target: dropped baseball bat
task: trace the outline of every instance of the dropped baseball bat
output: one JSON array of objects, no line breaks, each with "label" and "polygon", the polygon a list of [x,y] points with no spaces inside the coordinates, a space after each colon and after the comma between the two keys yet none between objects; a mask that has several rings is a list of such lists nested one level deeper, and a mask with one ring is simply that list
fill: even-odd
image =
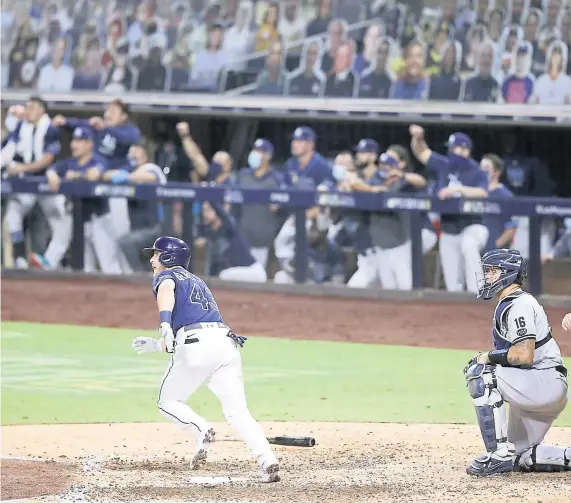
[{"label": "dropped baseball bat", "polygon": [[[314,447],[316,442],[314,437],[303,437],[281,436],[277,437],[267,437],[268,442],[271,444],[287,446],[300,447]],[[226,441],[239,441],[236,437],[229,436],[221,439],[221,440]]]},{"label": "dropped baseball bat", "polygon": [[279,445],[301,447],[315,447],[315,439],[312,437],[301,437],[281,436],[276,437],[267,437],[269,443]]}]

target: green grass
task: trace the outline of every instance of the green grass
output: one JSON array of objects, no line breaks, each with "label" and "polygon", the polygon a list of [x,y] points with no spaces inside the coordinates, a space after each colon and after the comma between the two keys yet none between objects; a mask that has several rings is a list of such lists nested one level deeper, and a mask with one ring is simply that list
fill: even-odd
[{"label": "green grass", "polygon": [[[263,338],[250,338],[242,352],[248,402],[253,415],[262,420],[411,422],[474,423],[474,411],[463,380],[462,369],[473,353],[464,351],[312,341],[297,341]],[[156,407],[157,390],[167,363],[167,355],[136,355],[131,348],[132,338],[145,333],[140,331],[59,325],[47,325],[20,323],[3,323],[1,364],[2,390],[2,424],[164,421]],[[188,402],[201,414],[211,421],[223,419],[217,399],[208,390],[202,389]],[[556,424],[571,426],[571,411],[569,407]]]}]

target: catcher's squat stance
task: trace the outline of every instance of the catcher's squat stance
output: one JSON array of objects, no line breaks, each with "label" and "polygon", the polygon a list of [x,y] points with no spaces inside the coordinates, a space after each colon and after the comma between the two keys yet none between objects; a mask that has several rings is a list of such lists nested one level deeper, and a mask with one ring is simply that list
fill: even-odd
[{"label": "catcher's squat stance", "polygon": [[219,398],[226,419],[244,440],[260,465],[263,482],[279,482],[279,468],[277,460],[260,425],[253,419],[247,407],[243,381],[239,347],[243,346],[247,338],[234,334],[224,323],[211,291],[203,280],[187,271],[190,255],[189,248],[185,242],[173,237],[159,237],[150,248],[145,248],[144,253],[149,257],[154,272],[153,289],[159,309],[161,338],[137,337],[132,344],[138,354],[166,351],[171,354],[171,359],[159,389],[158,406],[162,414],[184,430],[188,430],[195,435],[197,444],[192,464],[193,468],[206,459],[208,446],[214,439],[215,433],[207,421],[192,410],[185,402],[204,383]]},{"label": "catcher's squat stance", "polygon": [[[464,370],[467,386],[473,399],[481,432],[487,452],[475,459],[467,468],[468,475],[486,476],[513,471],[571,471],[571,449],[544,444],[543,440],[550,427],[566,406],[568,398],[567,371],[563,364],[559,347],[551,333],[551,328],[544,310],[533,296],[521,289],[527,273],[527,265],[517,249],[496,249],[488,252],[482,258],[483,276],[479,281],[478,298],[490,299],[495,294],[498,300],[493,319],[493,342],[495,349],[475,356]],[[509,420],[506,419],[505,402],[509,403]]]}]

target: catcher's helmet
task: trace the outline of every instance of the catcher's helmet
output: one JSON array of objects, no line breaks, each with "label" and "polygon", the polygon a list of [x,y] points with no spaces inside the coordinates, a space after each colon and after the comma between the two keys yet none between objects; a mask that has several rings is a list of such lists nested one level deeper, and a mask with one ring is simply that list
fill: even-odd
[{"label": "catcher's helmet", "polygon": [[181,266],[187,268],[191,257],[190,250],[187,244],[183,241],[175,237],[161,236],[155,240],[152,247],[144,248],[143,251],[143,255],[148,258],[151,258],[156,251],[160,252],[158,259],[159,263],[165,267]]},{"label": "catcher's helmet", "polygon": [[[527,275],[527,262],[516,249],[494,249],[484,254],[481,261],[484,273],[478,274],[478,298],[489,299],[495,294],[515,282],[522,285]],[[493,280],[489,278],[490,272],[497,269],[500,269],[500,275]]]}]

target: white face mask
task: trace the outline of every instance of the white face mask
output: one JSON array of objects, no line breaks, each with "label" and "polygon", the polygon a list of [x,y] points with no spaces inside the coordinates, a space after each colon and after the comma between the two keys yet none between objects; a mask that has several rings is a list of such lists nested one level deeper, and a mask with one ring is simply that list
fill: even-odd
[{"label": "white face mask", "polygon": [[347,171],[346,167],[343,166],[338,164],[334,164],[332,170],[333,177],[334,177],[336,181],[341,181],[345,176]]}]

